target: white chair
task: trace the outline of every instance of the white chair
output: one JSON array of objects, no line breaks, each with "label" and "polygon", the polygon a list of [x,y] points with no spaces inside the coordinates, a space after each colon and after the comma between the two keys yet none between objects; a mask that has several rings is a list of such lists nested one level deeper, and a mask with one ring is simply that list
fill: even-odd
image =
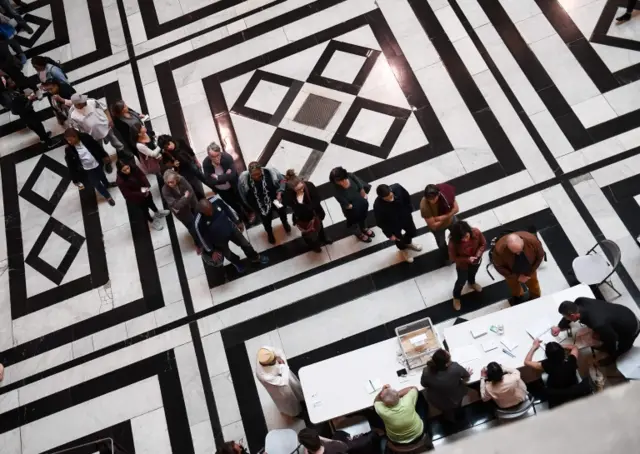
[{"label": "white chair", "polygon": [[495,414],[498,420],[502,421],[518,419],[527,414],[529,410],[533,408],[535,414],[537,414],[534,403],[534,398],[530,395],[528,395],[526,400],[517,406],[507,409],[495,408]]},{"label": "white chair", "polygon": [[264,451],[269,454],[300,454],[304,452],[304,448],[299,444],[297,434],[293,429],[275,429],[268,432],[265,441],[265,446]]},{"label": "white chair", "polygon": [[[575,258],[572,264],[573,271],[578,281],[583,284],[598,286],[605,283],[620,296],[620,292],[613,286],[609,277],[615,272],[621,261],[621,251],[618,245],[611,240],[605,240],[601,241],[588,251],[586,255]],[[599,245],[606,257],[594,251]]]}]

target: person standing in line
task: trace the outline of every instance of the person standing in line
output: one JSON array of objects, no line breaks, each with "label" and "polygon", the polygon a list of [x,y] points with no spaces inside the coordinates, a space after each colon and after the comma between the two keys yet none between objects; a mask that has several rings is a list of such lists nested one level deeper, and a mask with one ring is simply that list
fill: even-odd
[{"label": "person standing in line", "polygon": [[16,21],[17,25],[16,30],[18,32],[22,30],[26,31],[29,34],[33,34],[34,30],[30,27],[23,17],[13,7],[10,0],[0,0],[0,9],[4,15],[8,16],[12,18]]},{"label": "person standing in line", "polygon": [[407,250],[421,251],[423,246],[412,243],[412,239],[416,236],[417,232],[413,219],[412,214],[413,209],[409,193],[401,185],[396,183],[389,186],[385,184],[379,185],[376,190],[378,196],[374,203],[374,211],[376,222],[388,239],[394,242],[396,246],[402,253],[405,259],[408,263],[412,263],[414,259],[409,254]]},{"label": "person standing in line", "polygon": [[170,168],[173,169],[189,182],[196,194],[199,200],[205,197],[203,183],[207,184],[207,180],[202,172],[202,167],[196,157],[192,149],[184,140],[174,138],[168,135],[160,135],[157,141],[158,145],[162,151],[162,164],[165,170]]},{"label": "person standing in line", "polygon": [[16,38],[17,36],[17,29],[13,27],[11,18],[5,15],[0,12],[0,40],[5,42],[13,49],[16,58],[20,61],[20,65],[23,66],[27,63],[27,58],[20,44]]},{"label": "person standing in line", "polygon": [[335,197],[341,207],[347,223],[347,228],[356,225],[357,230],[355,236],[361,241],[368,243],[372,242],[371,238],[375,237],[373,230],[367,228],[366,222],[369,208],[368,193],[372,186],[366,183],[354,174],[347,172],[343,167],[336,167],[330,173],[330,182],[334,188],[335,192]]},{"label": "person standing in line", "polygon": [[455,187],[446,183],[439,184],[430,184],[426,186],[423,197],[420,203],[420,212],[429,229],[434,235],[444,263],[448,265],[448,253],[446,240],[445,236],[446,232],[457,219],[456,216],[459,210],[458,205],[455,199]]},{"label": "person standing in line", "polygon": [[493,248],[492,259],[495,269],[504,276],[511,293],[514,303],[520,303],[525,292],[520,284],[526,284],[530,294],[530,299],[535,299],[541,297],[541,290],[537,275],[537,270],[544,257],[544,251],[541,243],[537,236],[525,231],[519,231],[504,236],[499,239]]},{"label": "person standing in line", "polygon": [[136,144],[136,148],[138,152],[140,167],[147,175],[152,174],[159,175],[161,172],[160,160],[162,159],[162,150],[156,143],[155,139],[148,132],[145,126],[142,124],[136,124],[132,129]]},{"label": "person standing in line", "polygon": [[457,278],[454,286],[453,295],[453,306],[456,311],[461,310],[461,293],[464,286],[468,281],[470,287],[477,292],[482,292],[482,286],[474,281],[486,247],[486,241],[484,236],[480,230],[476,228],[472,228],[464,221],[458,221],[451,226],[448,247],[449,259],[456,264]]},{"label": "person standing in line", "polygon": [[480,394],[483,401],[487,402],[493,400],[499,408],[504,409],[516,406],[523,402],[527,399],[527,390],[526,385],[521,378],[520,373],[517,369],[504,368],[499,364],[495,362],[491,362],[481,371],[480,390]]},{"label": "person standing in line", "polygon": [[172,169],[167,169],[163,175],[164,185],[160,191],[170,210],[174,215],[188,230],[194,241],[198,255],[201,255],[201,244],[194,226],[195,217],[197,213],[197,199],[192,188],[187,181]]},{"label": "person standing in line", "polygon": [[[139,158],[139,154],[137,146],[137,138],[139,131],[139,127],[145,126],[145,122],[149,119],[148,115],[141,114],[131,109],[122,99],[112,104],[110,109],[114,126],[125,143],[130,150],[132,154]],[[148,137],[155,138],[155,133],[151,130],[147,130]]]},{"label": "person standing in line", "polygon": [[289,169],[286,173],[287,187],[285,194],[285,203],[293,210],[292,223],[300,229],[303,238],[310,249],[317,253],[323,252],[320,246],[333,243],[326,238],[323,222],[326,215],[321,203],[322,201],[314,184],[310,182],[305,182],[298,177],[293,169]]},{"label": "person standing in line", "polygon": [[626,12],[622,15],[616,18],[618,24],[625,22],[631,19],[632,14],[635,8],[635,6],[637,2],[637,0],[628,0]]},{"label": "person standing in line", "polygon": [[[153,200],[150,189],[150,183],[142,171],[132,163],[125,163],[121,161],[116,162],[117,172],[117,177],[116,182],[125,200],[133,206],[136,206],[145,216],[153,229],[162,231],[163,227],[161,219],[170,214],[169,210],[158,210]],[[149,214],[150,210],[154,215]]]},{"label": "person standing in line", "polygon": [[303,393],[299,380],[295,374],[290,370],[283,352],[279,351],[272,347],[264,346],[258,351],[257,358],[256,374],[257,378],[270,395],[280,412],[285,415],[292,417],[296,417],[301,413],[302,409],[301,403],[304,399]]},{"label": "person standing in line", "polygon": [[223,151],[217,143],[213,142],[207,147],[207,156],[202,163],[203,173],[208,181],[206,184],[210,187],[232,208],[236,211],[244,223],[251,223],[255,218],[254,213],[247,213],[248,209],[243,203],[238,193],[238,175],[233,158],[230,154]]},{"label": "person standing in line", "polygon": [[59,125],[65,125],[69,118],[69,112],[70,108],[65,104],[65,99],[69,99],[72,95],[76,93],[75,89],[70,85],[66,83],[58,81],[57,79],[51,79],[42,83],[41,86],[43,91],[46,95],[53,110]]},{"label": "person standing in line", "polygon": [[421,384],[425,390],[428,402],[440,410],[448,421],[455,422],[458,418],[458,413],[461,408],[463,399],[468,393],[469,389],[466,385],[473,371],[469,368],[465,368],[456,362],[452,362],[450,354],[445,349],[438,349],[432,356],[421,376]]},{"label": "person standing in line", "polygon": [[68,144],[65,150],[65,160],[73,183],[82,191],[86,183],[90,184],[97,191],[108,201],[109,205],[114,206],[115,202],[107,189],[117,185],[108,181],[102,166],[103,163],[109,162],[109,157],[102,147],[90,135],[79,132],[73,128],[69,128],[64,132],[64,137]]},{"label": "person standing in line", "polygon": [[116,150],[119,158],[127,160],[128,156],[124,153],[124,146],[120,139],[116,136],[111,116],[106,106],[96,99],[89,98],[85,95],[76,93],[65,103],[71,107],[69,116],[71,125],[80,131],[89,134],[98,142],[110,143]]},{"label": "person standing in line", "polygon": [[252,211],[260,214],[263,226],[268,236],[269,243],[274,244],[276,243],[272,228],[272,220],[274,213],[277,213],[287,234],[291,233],[291,227],[288,222],[286,209],[283,204],[282,198],[285,188],[284,176],[278,171],[272,168],[264,168],[257,162],[251,162],[246,170],[240,175],[238,185],[241,198],[243,203],[251,207]]},{"label": "person standing in line", "polygon": [[240,247],[251,262],[262,266],[268,263],[268,257],[259,255],[244,236],[242,232],[244,226],[237,215],[217,194],[209,200],[204,198],[200,200],[197,207],[198,213],[195,218],[194,227],[203,248],[216,265],[222,265],[224,257],[234,266],[239,273],[243,273],[245,270],[240,257],[229,248],[229,241]]},{"label": "person standing in line", "polygon": [[68,78],[59,63],[49,57],[41,56],[35,56],[31,58],[31,63],[35,70],[41,83],[44,83],[49,80],[53,80],[70,85]]},{"label": "person standing in line", "polygon": [[35,95],[28,97],[21,91],[17,87],[12,79],[0,78],[0,105],[9,110],[15,115],[18,115],[28,128],[38,135],[41,143],[48,149],[54,148],[60,145],[61,140],[51,140],[51,132],[46,131],[37,113],[34,111],[32,103]]},{"label": "person standing in line", "polygon": [[14,81],[19,90],[23,91],[29,88],[38,99],[42,99],[42,94],[37,85],[32,79],[28,78],[22,73],[21,68],[22,66],[16,57],[9,51],[10,42],[6,40],[0,40],[0,68],[8,77]]}]

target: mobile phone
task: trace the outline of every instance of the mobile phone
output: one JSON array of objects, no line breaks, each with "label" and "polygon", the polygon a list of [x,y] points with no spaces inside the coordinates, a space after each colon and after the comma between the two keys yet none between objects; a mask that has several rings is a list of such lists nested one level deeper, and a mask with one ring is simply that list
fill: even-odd
[{"label": "mobile phone", "polygon": [[407,376],[407,371],[404,367],[403,369],[397,370],[396,373],[398,377],[403,377]]},{"label": "mobile phone", "polygon": [[282,203],[278,200],[274,200],[273,203],[273,204],[277,209],[281,209],[283,207]]}]

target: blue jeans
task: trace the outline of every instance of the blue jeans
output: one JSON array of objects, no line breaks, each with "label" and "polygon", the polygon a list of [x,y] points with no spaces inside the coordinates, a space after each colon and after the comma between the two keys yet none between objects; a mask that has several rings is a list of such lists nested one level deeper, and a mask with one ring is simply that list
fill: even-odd
[{"label": "blue jeans", "polygon": [[109,194],[108,187],[109,183],[103,170],[101,165],[98,165],[96,168],[88,170],[84,169],[87,175],[88,181],[91,185],[96,190],[106,199],[111,199],[110,192]]},{"label": "blue jeans", "polygon": [[0,0],[0,8],[6,16],[8,16],[16,20],[17,23],[21,25],[26,25],[26,21],[22,17],[12,6],[10,0]]}]

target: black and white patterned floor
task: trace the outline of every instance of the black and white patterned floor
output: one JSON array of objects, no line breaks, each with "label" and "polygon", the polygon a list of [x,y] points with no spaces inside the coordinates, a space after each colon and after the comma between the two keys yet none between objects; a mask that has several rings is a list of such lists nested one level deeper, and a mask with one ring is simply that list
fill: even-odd
[{"label": "black and white patterned floor", "polygon": [[[62,62],[77,90],[111,102],[121,99],[150,116],[155,131],[186,138],[202,159],[210,141],[217,141],[243,165],[255,159],[282,170],[295,167],[319,187],[328,216],[324,223],[334,243],[318,254],[307,251],[298,233],[288,236],[276,225],[277,246],[270,246],[261,227],[248,231],[253,246],[270,257],[269,267],[238,276],[228,265],[223,271],[204,268],[183,225],[170,219],[164,231],[149,231],[146,225],[133,221],[121,195],[114,189],[115,208],[70,184],[61,148],[43,153],[35,136],[7,111],[0,112],[0,163],[4,228],[0,242],[0,357],[7,370],[0,388],[0,451],[4,454],[38,454],[111,436],[127,453],[211,453],[222,440],[241,439],[256,453],[268,429],[304,423],[285,421],[253,376],[256,349],[265,344],[283,348],[295,368],[388,338],[397,325],[428,316],[442,328],[461,314],[467,318],[506,307],[507,285],[480,272],[483,294],[463,297],[463,311],[454,313],[450,300],[455,269],[439,267],[434,239],[414,212],[424,250],[412,265],[403,262],[394,247],[379,233],[371,244],[359,243],[346,229],[344,217],[327,184],[329,169],[342,165],[373,184],[401,182],[418,201],[425,184],[448,181],[456,186],[461,216],[490,236],[502,229],[537,226],[549,258],[540,272],[543,292],[551,293],[574,284],[570,262],[605,237],[617,241],[623,249],[622,265],[612,280],[623,295],[615,301],[638,310],[640,271],[640,127],[640,11],[624,26],[613,23],[626,0],[35,0],[25,8],[36,32],[21,39],[28,56],[44,54]],[[49,107],[44,103],[36,106],[48,130],[62,133]],[[322,102],[324,116],[302,115],[307,101]],[[155,181],[153,196],[161,203]]]}]

